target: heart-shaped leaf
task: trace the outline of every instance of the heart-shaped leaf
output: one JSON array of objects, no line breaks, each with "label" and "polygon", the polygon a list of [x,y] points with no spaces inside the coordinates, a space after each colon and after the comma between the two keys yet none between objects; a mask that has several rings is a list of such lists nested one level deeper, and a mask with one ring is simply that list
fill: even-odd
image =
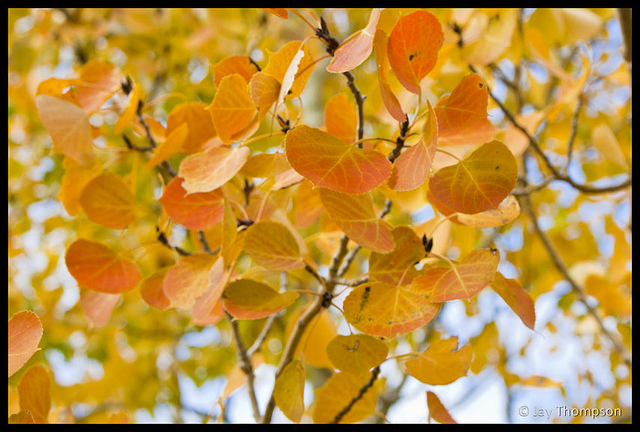
[{"label": "heart-shaped leaf", "polygon": [[462,131],[475,125],[487,117],[488,89],[479,74],[474,73],[463,77],[459,84],[455,88],[451,94],[440,99],[435,109],[438,123],[438,128],[441,133],[456,131]]},{"label": "heart-shaped leaf", "polygon": [[371,55],[373,39],[380,14],[380,8],[374,8],[371,12],[367,26],[363,29],[356,32],[350,36],[337,48],[331,61],[326,70],[333,73],[342,73],[353,69],[361,64]]},{"label": "heart-shaped leaf", "polygon": [[275,290],[266,284],[248,279],[240,279],[230,283],[225,289],[222,295],[224,307],[230,314],[239,319],[261,319],[278,312],[292,304],[298,297],[298,293],[290,291],[280,293]]},{"label": "heart-shaped leaf", "polygon": [[9,377],[19,370],[31,357],[38,349],[38,345],[43,334],[43,328],[40,319],[34,312],[27,310],[23,310],[12,315],[8,322],[8,375]]},{"label": "heart-shaped leaf", "polygon": [[188,229],[203,230],[209,229],[222,220],[224,209],[224,196],[220,188],[208,192],[187,194],[187,191],[183,187],[183,180],[179,177],[174,177],[167,185],[159,201],[163,206],[172,220]]},{"label": "heart-shaped leaf", "polygon": [[214,147],[202,152],[197,153],[187,156],[181,163],[179,169],[178,176],[184,178],[183,187],[188,193],[207,192],[213,191],[223,185],[237,174],[249,157],[250,151],[247,147],[223,147]]},{"label": "heart-shaped leaf", "polygon": [[122,229],[132,224],[137,218],[137,213],[138,203],[136,198],[121,178],[120,176],[112,173],[104,172],[87,183],[82,192],[79,202],[83,210],[91,220],[106,227],[114,229]]},{"label": "heart-shaped leaf", "polygon": [[471,359],[473,354],[471,345],[465,345],[458,350],[458,341],[456,336],[451,338],[434,342],[422,353],[418,357],[405,362],[406,372],[423,383],[433,385],[444,385],[449,384],[466,375],[469,369]]},{"label": "heart-shaped leaf", "polygon": [[366,373],[383,362],[386,358],[389,351],[389,347],[387,343],[380,339],[366,334],[353,334],[346,336],[338,335],[327,345],[327,353],[330,360],[335,367],[342,371],[357,374]]},{"label": "heart-shaped leaf", "polygon": [[247,230],[244,242],[244,250],[258,264],[266,268],[273,270],[289,270],[299,268],[303,268],[305,265],[301,258],[299,246],[294,236],[285,225],[274,221],[266,220],[262,220],[250,226]]}]

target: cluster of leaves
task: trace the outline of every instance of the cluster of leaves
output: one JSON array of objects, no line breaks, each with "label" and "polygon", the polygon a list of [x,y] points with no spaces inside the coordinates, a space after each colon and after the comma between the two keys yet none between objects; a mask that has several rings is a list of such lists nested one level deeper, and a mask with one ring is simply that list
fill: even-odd
[{"label": "cluster of leaves", "polygon": [[[577,76],[560,66],[540,27],[545,18],[533,14],[522,31],[522,15],[516,10],[483,11],[371,10],[360,28],[340,43],[323,17],[310,10],[268,9],[249,12],[284,26],[295,21],[306,26],[307,36],[281,43],[262,60],[217,48],[216,61],[211,67],[213,85],[197,97],[179,87],[153,100],[135,61],[127,68],[100,58],[87,59],[74,74],[41,80],[33,92],[33,104],[61,168],[57,198],[74,224],[61,261],[80,288],[80,313],[100,335],[97,344],[106,382],[126,370],[134,387],[118,392],[103,389],[105,400],[125,401],[147,381],[154,381],[143,395],[159,395],[159,380],[143,368],[159,361],[161,349],[193,329],[217,328],[233,341],[203,351],[205,376],[226,376],[226,386],[219,400],[223,420],[225,400],[242,384],[246,384],[255,421],[270,422],[277,407],[290,421],[301,422],[306,414],[316,423],[358,422],[373,416],[381,400],[388,410],[395,400],[380,367],[393,362],[407,376],[429,386],[444,386],[494,364],[508,385],[557,385],[541,376],[521,377],[505,368],[507,354],[492,319],[472,339],[460,344],[458,333],[435,326],[447,305],[462,299],[473,317],[479,293],[492,289],[529,330],[537,326],[534,300],[563,278],[573,286],[568,303],[581,302],[613,348],[612,364],[631,364],[625,334],[630,331],[630,273],[624,256],[615,256],[616,274],[587,272],[579,282],[566,265],[592,259],[598,247],[583,247],[580,258],[560,249],[569,222],[557,215],[557,233],[541,230],[535,211],[546,202],[531,200],[553,181],[565,183],[589,197],[613,193],[617,202],[628,199],[630,179],[601,187],[575,181],[546,152],[579,117],[593,75],[589,57],[578,51]],[[503,73],[495,64],[504,58],[517,62],[525,54],[548,69],[560,85],[552,103],[538,103],[544,86],[529,90],[527,104],[543,107],[517,116],[491,92],[490,83]],[[18,382],[19,408],[9,419],[14,422],[53,421],[47,369],[39,363],[27,369]],[[32,357],[53,319],[57,293],[43,324],[33,312],[18,312],[9,322],[10,377]],[[590,178],[629,173],[630,140],[619,142],[630,127],[620,120],[616,134],[606,122],[588,130],[594,145],[609,162],[591,167]],[[256,368],[263,364],[274,365],[274,385],[266,405],[260,406],[255,390]],[[531,246],[521,252],[499,247],[499,235],[509,233],[517,225]],[[602,18],[585,10],[583,15],[561,12],[553,17],[582,30]],[[426,392],[430,418],[440,422],[454,421],[435,393]],[[310,406],[304,392],[313,370],[328,370]],[[611,218],[605,228],[615,239],[617,252],[628,240]],[[216,37],[203,28],[188,40],[195,50]],[[127,421],[133,407],[123,403],[107,421]],[[92,391],[87,382],[67,396],[67,404]],[[308,120],[314,97],[322,108],[321,121]],[[325,80],[330,91],[314,96],[313,79]],[[602,324],[602,313],[618,321],[615,333]],[[166,380],[180,404],[174,369]],[[544,176],[540,186],[528,185],[532,169]],[[568,167],[578,131],[574,124],[567,153]],[[123,331],[112,324],[119,309],[126,341],[117,342]],[[125,360],[127,343],[136,345],[134,363]],[[497,107],[506,123],[490,120],[489,109]],[[534,223],[531,231],[524,230],[523,208]],[[433,216],[422,224],[417,215],[427,207]],[[138,406],[153,410],[156,396]],[[61,397],[56,419],[65,421]],[[567,30],[557,41],[577,36]],[[148,334],[161,321],[157,337]],[[46,340],[55,348],[55,335]],[[70,25],[74,15],[65,10]]]}]

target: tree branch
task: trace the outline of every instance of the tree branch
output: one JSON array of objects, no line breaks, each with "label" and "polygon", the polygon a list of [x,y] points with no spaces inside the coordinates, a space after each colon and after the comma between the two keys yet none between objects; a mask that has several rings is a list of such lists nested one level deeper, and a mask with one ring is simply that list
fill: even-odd
[{"label": "tree branch", "polygon": [[349,403],[349,404],[338,413],[332,422],[334,424],[339,423],[342,418],[349,412],[358,401],[362,399],[367,390],[373,386],[380,372],[380,367],[376,366],[372,371],[371,376],[368,382],[361,388],[359,392]]}]

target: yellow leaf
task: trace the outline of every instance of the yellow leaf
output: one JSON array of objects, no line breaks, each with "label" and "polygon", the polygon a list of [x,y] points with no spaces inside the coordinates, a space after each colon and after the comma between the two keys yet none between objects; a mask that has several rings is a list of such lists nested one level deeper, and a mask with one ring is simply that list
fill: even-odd
[{"label": "yellow leaf", "polygon": [[111,173],[105,172],[88,182],[84,188],[80,197],[79,202],[89,219],[106,227],[114,229],[121,229],[133,223],[137,217],[137,208],[138,204],[136,198],[118,175]]},{"label": "yellow leaf", "polygon": [[348,336],[338,335],[327,345],[327,354],[333,365],[342,372],[347,372],[357,374],[362,374],[381,364],[385,360],[389,350],[388,344],[379,338],[364,334],[353,334]]},{"label": "yellow leaf", "polygon": [[299,422],[304,412],[304,397],[305,373],[303,363],[299,360],[293,360],[286,366],[282,372],[276,379],[274,387],[274,396],[276,404],[287,418],[295,423]]},{"label": "yellow leaf", "polygon": [[256,108],[251,97],[248,84],[241,75],[235,73],[222,78],[215,96],[211,104],[207,109],[210,113],[216,130],[219,136],[225,144],[233,142],[236,135],[244,131],[252,122],[256,113]]},{"label": "yellow leaf", "polygon": [[[356,375],[348,373],[340,372],[331,376],[323,386],[315,391],[316,399],[312,415],[313,423],[332,423],[338,414],[350,404],[352,400],[357,397],[370,379],[370,375]],[[362,396],[341,419],[339,423],[354,423],[362,420],[374,413],[378,395],[378,388],[375,384],[366,389]]]},{"label": "yellow leaf", "polygon": [[48,423],[48,416],[51,409],[50,382],[49,371],[42,365],[33,365],[24,374],[18,384],[18,389],[20,400],[20,409],[30,412],[35,423]]},{"label": "yellow leaf", "polygon": [[434,385],[445,385],[453,382],[467,374],[472,356],[472,350],[471,345],[466,345],[457,350],[458,342],[457,337],[450,337],[452,338],[437,341],[429,346],[426,350],[417,357],[406,361],[405,366],[406,370],[409,374],[423,383]]}]

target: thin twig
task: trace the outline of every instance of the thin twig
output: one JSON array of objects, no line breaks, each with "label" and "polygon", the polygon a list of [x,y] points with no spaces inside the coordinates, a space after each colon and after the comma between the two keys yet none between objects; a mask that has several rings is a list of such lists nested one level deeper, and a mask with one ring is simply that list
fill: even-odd
[{"label": "thin twig", "polygon": [[358,394],[349,402],[349,404],[338,413],[332,422],[334,424],[339,423],[342,419],[353,407],[357,402],[363,398],[368,389],[373,386],[380,372],[380,367],[376,366],[372,371],[370,379],[363,386],[360,390]]}]

